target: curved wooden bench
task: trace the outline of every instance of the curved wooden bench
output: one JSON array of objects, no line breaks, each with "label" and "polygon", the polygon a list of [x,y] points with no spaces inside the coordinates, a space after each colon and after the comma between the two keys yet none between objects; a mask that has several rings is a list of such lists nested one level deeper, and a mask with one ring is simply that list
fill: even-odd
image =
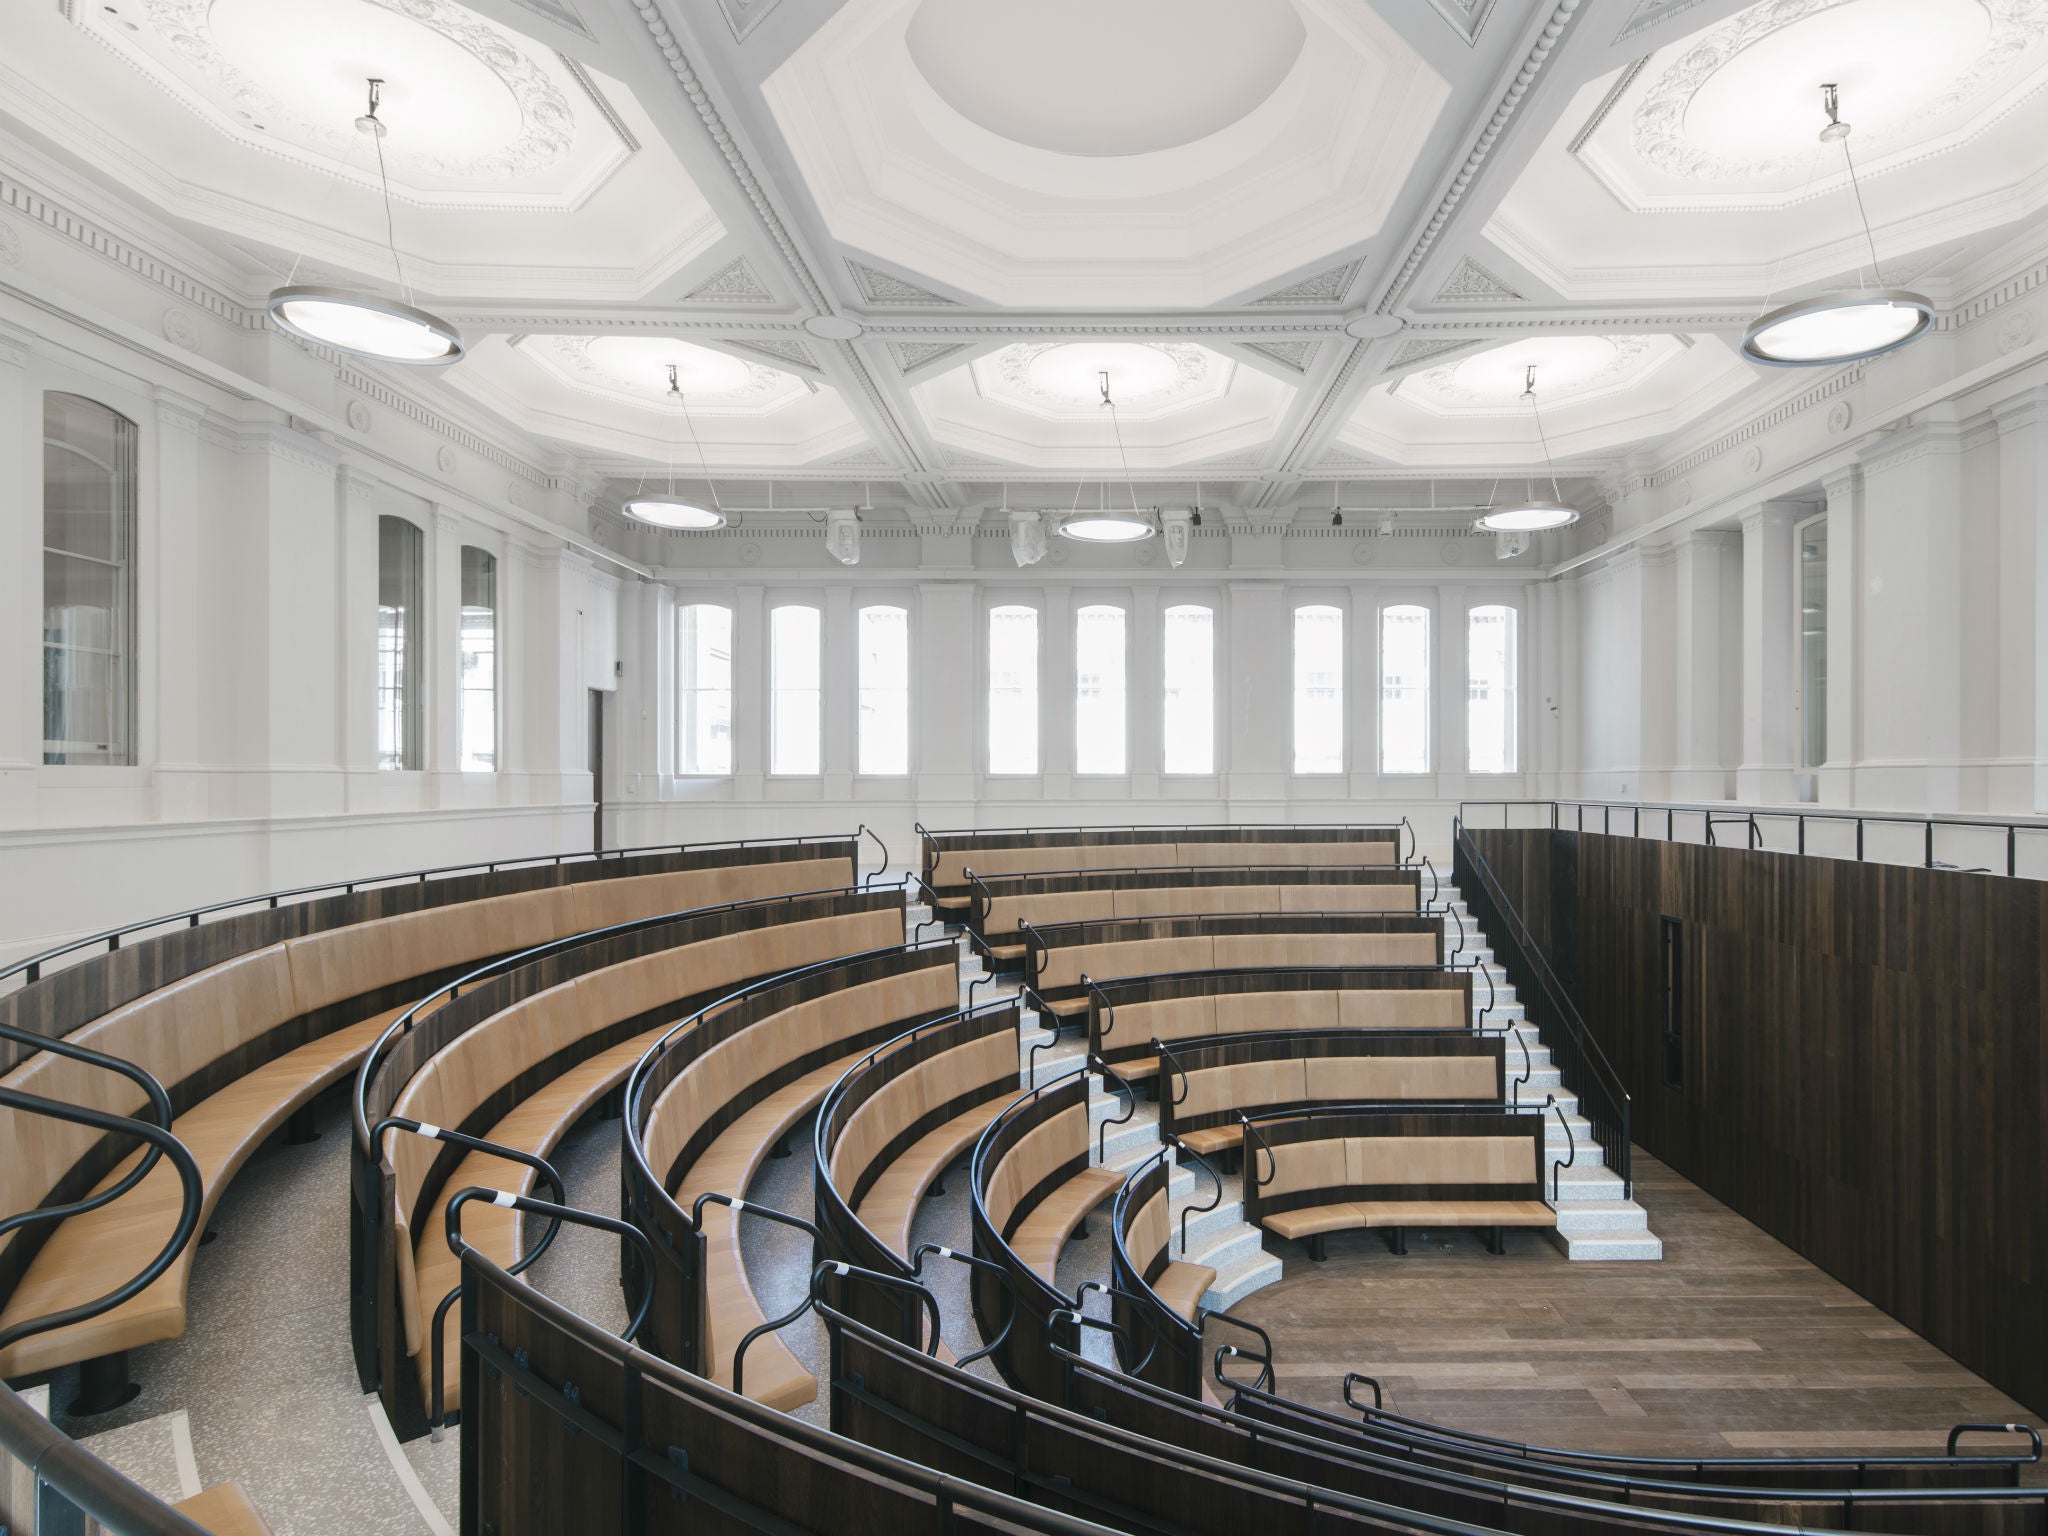
[{"label": "curved wooden bench", "polygon": [[[665,1341],[686,1365],[724,1386],[734,1381],[734,1352],[747,1332],[767,1320],[748,1279],[739,1242],[739,1210],[715,1203],[703,1206],[701,1227],[689,1229],[690,1214],[698,1198],[710,1192],[741,1200],[771,1148],[816,1107],[837,1080],[874,1045],[914,1025],[958,1010],[957,950],[945,942],[858,956],[773,981],[677,1027],[647,1056],[628,1111],[627,1135],[660,1185],[661,1211],[649,1210],[655,1190],[629,1189],[629,1203],[660,1249],[679,1240],[694,1247],[692,1281],[677,1302],[696,1319],[690,1333]],[[748,1397],[784,1410],[804,1405],[816,1396],[816,1381],[778,1336],[757,1339],[745,1358],[741,1383]],[[629,1145],[627,1178],[632,1186],[639,1166]]]},{"label": "curved wooden bench", "polygon": [[986,947],[1023,945],[1021,925],[1169,916],[1237,914],[1416,913],[1422,908],[1419,871],[1387,867],[1312,867],[1284,869],[1235,867],[1150,870],[1090,870],[1016,876],[977,882],[967,924]]},{"label": "curved wooden bench", "polygon": [[[562,867],[597,872],[592,880],[438,905],[307,933],[265,945],[155,988],[69,1033],[65,1038],[143,1066],[168,1087],[176,1116],[172,1129],[202,1164],[207,1213],[254,1149],[297,1110],[351,1071],[411,996],[474,963],[596,925],[666,911],[715,891],[805,886],[843,858],[710,865],[617,877],[601,864]],[[136,1272],[176,1228],[177,1190],[166,1164],[121,1199],[43,1231],[9,1236],[0,1282],[13,1278],[0,1323],[37,1317],[104,1291]],[[84,1360],[99,1361],[88,1396],[104,1400],[125,1388],[125,1350],[182,1334],[193,1250],[189,1247],[149,1289],[97,1318],[20,1340],[0,1357],[0,1374],[18,1375]],[[0,1208],[11,1211],[73,1200],[118,1178],[139,1154],[83,1128],[0,1110],[0,1140],[12,1154],[0,1168]],[[0,1080],[11,1088],[130,1116],[144,1103],[133,1082],[44,1051],[31,1056]],[[718,856],[739,859],[745,850],[721,849]]]},{"label": "curved wooden bench", "polygon": [[1027,930],[1026,983],[1063,1018],[1086,1013],[1084,976],[1098,984],[1138,977],[1214,971],[1441,965],[1445,959],[1442,918],[1420,914],[1263,914],[1178,917],[1034,925]]},{"label": "curved wooden bench", "polygon": [[[902,925],[901,893],[891,892],[881,901],[861,896],[864,910],[839,911],[832,896],[789,903],[782,923],[692,939],[699,925],[686,917],[675,924],[675,945],[583,972],[510,1002],[436,1052],[396,1097],[393,1114],[456,1128],[543,1158],[604,1096],[620,1086],[637,1061],[666,1033],[689,1000],[717,996],[751,979],[900,941]],[[440,1179],[447,1160],[433,1141],[398,1135],[390,1147],[394,1242],[405,1344],[430,1410],[432,1354],[428,1332],[436,1304],[457,1283],[460,1268],[445,1238],[445,1210],[454,1193],[471,1184],[530,1193],[535,1171],[487,1153],[470,1151]],[[472,1246],[508,1267],[522,1253],[523,1225],[516,1210],[479,1206],[466,1216],[465,1235]],[[444,1320],[444,1361],[456,1360],[460,1316],[452,1308]],[[459,1408],[459,1383],[443,1381],[443,1407]],[[497,983],[510,993],[526,985],[516,973]]]},{"label": "curved wooden bench", "polygon": [[182,1500],[172,1506],[176,1511],[217,1536],[273,1536],[273,1530],[237,1481],[229,1481],[205,1490],[199,1494]]},{"label": "curved wooden bench", "polygon": [[1170,1045],[1257,1035],[1367,1032],[1472,1033],[1472,973],[1431,967],[1387,967],[1266,971],[1257,969],[1129,978],[1102,986],[1089,993],[1088,1034],[1090,1058],[1109,1064],[1128,1081],[1155,1077],[1160,1067],[1153,1042]]},{"label": "curved wooden bench", "polygon": [[1375,1030],[1232,1036],[1161,1048],[1160,1128],[1162,1139],[1204,1155],[1236,1154],[1241,1144],[1240,1119],[1306,1109],[1323,1104],[1460,1103],[1496,1106],[1506,1101],[1506,1041],[1465,1029],[1438,1033],[1391,1033]]},{"label": "curved wooden bench", "polygon": [[1386,1229],[1393,1252],[1405,1252],[1405,1229],[1410,1226],[1478,1228],[1487,1232],[1489,1249],[1499,1253],[1501,1229],[1554,1227],[1557,1214],[1542,1195],[1543,1116],[1539,1113],[1365,1111],[1305,1115],[1245,1122],[1245,1219],[1284,1238],[1306,1240],[1312,1259],[1323,1257],[1323,1237],[1332,1230]]}]

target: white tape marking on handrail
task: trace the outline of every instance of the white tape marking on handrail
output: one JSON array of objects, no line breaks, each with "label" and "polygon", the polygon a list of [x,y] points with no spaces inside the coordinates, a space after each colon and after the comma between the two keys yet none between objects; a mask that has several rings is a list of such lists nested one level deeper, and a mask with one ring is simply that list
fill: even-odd
[{"label": "white tape marking on handrail", "polygon": [[739,1199],[732,1199],[730,1202],[730,1209],[736,1213],[743,1211],[745,1207],[744,1201]]},{"label": "white tape marking on handrail", "polygon": [[955,1256],[953,1250],[944,1246],[939,1246],[935,1249],[938,1256],[949,1259]]},{"label": "white tape marking on handrail", "polygon": [[441,1139],[443,1135],[443,1129],[439,1126],[424,1122],[419,1122],[417,1128],[417,1134],[427,1139]]},{"label": "white tape marking on handrail", "polygon": [[512,1192],[500,1190],[493,1193],[492,1204],[500,1207],[511,1208],[516,1206],[520,1196]]}]

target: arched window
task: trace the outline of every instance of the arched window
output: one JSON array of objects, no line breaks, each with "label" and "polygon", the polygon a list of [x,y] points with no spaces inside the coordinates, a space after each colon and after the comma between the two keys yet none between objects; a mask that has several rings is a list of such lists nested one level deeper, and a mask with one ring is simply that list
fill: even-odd
[{"label": "arched window", "polygon": [[401,517],[379,517],[378,627],[377,632],[377,762],[380,770],[407,771],[420,769],[422,762],[421,656],[426,640],[423,592],[424,535],[419,527]]},{"label": "arched window", "polygon": [[1181,605],[1165,609],[1163,627],[1163,769],[1167,774],[1212,775],[1215,753],[1214,707],[1215,667],[1213,611],[1203,606]]},{"label": "arched window", "polygon": [[1126,772],[1126,629],[1124,609],[1115,606],[1091,605],[1077,609],[1075,635],[1076,697],[1075,720],[1075,772],[1086,775],[1119,775]]},{"label": "arched window", "polygon": [[458,734],[462,772],[492,772],[497,770],[497,622],[495,557],[480,548],[465,545],[461,550],[461,602],[459,646]]},{"label": "arched window", "polygon": [[988,771],[992,774],[1033,774],[1038,772],[1038,615],[1034,608],[1002,605],[989,611],[988,648]]},{"label": "arched window", "polygon": [[1294,772],[1298,774],[1333,774],[1344,772],[1344,623],[1342,610],[1332,606],[1310,605],[1294,610]]},{"label": "arched window", "polygon": [[1382,774],[1422,774],[1430,771],[1429,715],[1430,641],[1428,609],[1414,605],[1395,605],[1383,609],[1381,630],[1380,747]]},{"label": "arched window", "polygon": [[859,673],[858,770],[863,775],[906,775],[909,770],[910,693],[908,615],[904,608],[887,605],[863,607],[858,614]]},{"label": "arched window", "polygon": [[50,764],[126,765],[135,763],[136,649],[137,428],[133,422],[95,401],[54,391],[44,396],[43,635],[43,761]]},{"label": "arched window", "polygon": [[771,715],[770,772],[779,775],[814,775],[820,772],[821,632],[819,609],[805,605],[787,605],[775,608],[770,615]]},{"label": "arched window", "polygon": [[1473,608],[1468,615],[1468,770],[1476,774],[1506,774],[1518,771],[1517,705],[1518,635],[1516,610],[1508,606],[1492,605]]},{"label": "arched window", "polygon": [[731,610],[715,604],[694,604],[677,609],[678,704],[677,772],[688,775],[722,776],[732,773],[732,619]]}]

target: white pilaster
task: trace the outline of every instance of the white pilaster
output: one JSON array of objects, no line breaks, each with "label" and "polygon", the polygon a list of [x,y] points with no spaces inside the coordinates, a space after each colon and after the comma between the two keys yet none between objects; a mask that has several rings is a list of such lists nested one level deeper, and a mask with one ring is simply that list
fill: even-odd
[{"label": "white pilaster", "polygon": [[1789,803],[1795,799],[1795,760],[1792,705],[1798,613],[1793,524],[1811,508],[1801,502],[1770,501],[1749,508],[1741,514],[1743,545],[1743,683],[1742,756],[1737,772],[1737,798],[1748,802]]}]

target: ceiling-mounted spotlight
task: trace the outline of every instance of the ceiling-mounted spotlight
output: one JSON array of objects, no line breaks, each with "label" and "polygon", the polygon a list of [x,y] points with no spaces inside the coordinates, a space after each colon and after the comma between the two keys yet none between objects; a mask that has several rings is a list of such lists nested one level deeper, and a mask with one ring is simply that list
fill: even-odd
[{"label": "ceiling-mounted spotlight", "polygon": [[1497,503],[1475,521],[1478,528],[1495,533],[1527,533],[1565,527],[1579,520],[1580,511],[1562,500],[1537,407],[1535,383],[1536,366],[1527,365],[1525,376],[1525,391],[1521,398],[1529,403],[1546,469],[1552,484],[1553,496],[1545,499],[1531,494]]},{"label": "ceiling-mounted spotlight", "polygon": [[368,110],[354,124],[375,143],[387,225],[387,241],[404,301],[353,290],[289,283],[269,293],[266,306],[270,319],[282,330],[301,339],[374,360],[416,366],[447,365],[459,360],[466,350],[459,332],[451,323],[413,305],[396,247],[389,188],[382,147],[388,128],[378,115],[383,80],[371,78],[368,83]]},{"label": "ceiling-mounted spotlight", "polygon": [[1917,293],[1881,287],[1875,246],[1848,143],[1851,125],[1840,120],[1837,85],[1821,86],[1827,123],[1819,135],[1822,143],[1840,143],[1870,257],[1869,285],[1859,289],[1818,295],[1771,309],[1750,323],[1741,346],[1745,356],[1759,364],[1784,367],[1833,366],[1872,358],[1902,347],[1928,331],[1935,317],[1932,302]]},{"label": "ceiling-mounted spotlight", "polygon": [[676,493],[673,456],[670,461],[666,491],[645,493],[643,476],[641,489],[622,501],[621,510],[628,518],[660,528],[691,531],[711,531],[728,526],[729,519],[719,504],[705,466],[701,446],[689,417],[685,398],[679,389],[677,365],[669,364],[666,369],[669,383],[668,397],[681,408],[699,460],[699,469],[711,494],[710,507]]},{"label": "ceiling-mounted spotlight", "polygon": [[1135,496],[1135,487],[1121,440],[1120,426],[1111,392],[1108,371],[1097,372],[1102,406],[1109,414],[1117,448],[1124,471],[1130,505],[1128,511],[1109,509],[1106,504],[1093,511],[1071,512],[1060,521],[1057,532],[1063,537],[1091,543],[1132,543],[1153,537],[1157,531],[1156,517],[1139,511]]}]

